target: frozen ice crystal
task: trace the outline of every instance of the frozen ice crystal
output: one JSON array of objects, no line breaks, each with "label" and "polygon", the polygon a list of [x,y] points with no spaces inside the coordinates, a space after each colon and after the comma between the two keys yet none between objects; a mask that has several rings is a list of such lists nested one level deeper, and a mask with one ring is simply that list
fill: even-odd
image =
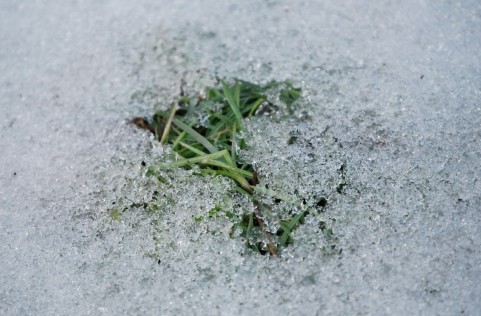
[{"label": "frozen ice crystal", "polygon": [[[289,314],[476,314],[480,311],[481,239],[479,208],[481,204],[480,92],[481,10],[478,1],[405,1],[401,2],[337,1],[182,1],[23,2],[4,0],[0,6],[0,201],[0,314],[176,314]],[[206,216],[219,203],[242,213],[250,204],[232,193],[230,182],[213,183],[184,170],[170,170],[164,177],[179,180],[161,187],[145,174],[148,166],[169,156],[168,149],[147,141],[148,136],[130,127],[124,120],[137,115],[146,116],[159,109],[167,109],[184,81],[188,94],[195,93],[215,75],[264,83],[289,79],[301,84],[308,101],[303,116],[276,121],[258,117],[247,125],[254,140],[244,154],[258,166],[265,189],[283,189],[291,199],[306,197],[306,205],[324,204],[318,216],[307,216],[302,229],[294,231],[297,242],[277,259],[248,254],[239,239],[229,237],[230,222],[223,217],[196,222],[193,217]],[[142,204],[158,195],[159,211],[152,212]],[[115,207],[119,210],[118,219],[109,212]]]}]

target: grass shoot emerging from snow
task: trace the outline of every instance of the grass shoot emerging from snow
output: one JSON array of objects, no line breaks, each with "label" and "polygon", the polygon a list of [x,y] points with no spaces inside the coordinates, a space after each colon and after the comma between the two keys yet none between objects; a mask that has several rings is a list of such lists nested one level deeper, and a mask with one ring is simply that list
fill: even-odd
[{"label": "grass shoot emerging from snow", "polygon": [[[219,87],[207,87],[201,95],[193,96],[181,96],[178,101],[168,111],[158,112],[149,120],[138,118],[134,119],[134,124],[152,131],[161,143],[170,145],[177,155],[176,161],[160,163],[156,168],[191,168],[195,165],[199,167],[202,174],[228,177],[234,180],[236,184],[236,190],[250,199],[254,205],[255,212],[241,216],[236,224],[242,231],[241,236],[246,239],[248,247],[257,251],[262,254],[278,255],[279,249],[286,246],[292,242],[291,233],[303,220],[306,212],[295,214],[280,223],[277,232],[273,233],[268,231],[265,227],[265,219],[271,211],[256,198],[256,187],[258,183],[257,174],[253,166],[239,157],[238,152],[246,147],[246,141],[238,135],[244,128],[244,120],[260,113],[268,113],[276,107],[275,102],[282,102],[289,109],[294,102],[301,97],[301,88],[295,88],[290,82],[272,82],[265,85],[257,85],[245,81],[237,80],[231,84],[221,81]],[[272,89],[278,91],[277,101],[270,100],[267,92]],[[149,173],[154,174],[153,167]]]}]

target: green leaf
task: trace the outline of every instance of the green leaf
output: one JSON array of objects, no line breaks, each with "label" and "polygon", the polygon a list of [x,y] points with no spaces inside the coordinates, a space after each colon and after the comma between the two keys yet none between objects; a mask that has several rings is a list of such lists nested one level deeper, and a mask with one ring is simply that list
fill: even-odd
[{"label": "green leaf", "polygon": [[214,153],[218,152],[218,149],[209,142],[209,141],[186,124],[179,120],[175,118],[174,117],[173,122],[173,123],[184,131],[200,143],[207,149],[210,151],[208,152]]},{"label": "green leaf", "polygon": [[283,229],[283,233],[280,239],[279,238],[279,242],[282,246],[287,244],[290,237],[290,234],[293,228],[299,223],[300,219],[304,217],[305,215],[303,211],[292,218],[287,225],[281,224],[281,228]]},{"label": "green leaf", "polygon": [[280,100],[288,106],[290,106],[301,97],[301,89],[299,88],[289,88],[291,89],[287,89],[281,90],[280,95]]},{"label": "green leaf", "polygon": [[221,81],[223,87],[223,91],[226,98],[230,107],[236,118],[238,126],[241,130],[243,127],[243,118],[241,113],[239,109],[239,102],[240,104],[239,95],[240,93],[239,86],[238,82],[236,82],[234,88],[234,93],[227,84],[223,81]]}]

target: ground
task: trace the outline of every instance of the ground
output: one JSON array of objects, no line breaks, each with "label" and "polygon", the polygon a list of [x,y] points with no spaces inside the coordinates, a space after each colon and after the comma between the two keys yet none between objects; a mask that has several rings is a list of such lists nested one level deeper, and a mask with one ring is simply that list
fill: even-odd
[{"label": "ground", "polygon": [[[418,314],[477,315],[481,309],[481,222],[480,217],[481,193],[481,5],[476,1],[377,1],[221,1],[4,1],[0,5],[0,172],[0,313],[4,315],[147,314],[203,315],[260,314],[273,315]],[[320,215],[309,217],[295,235],[296,242],[277,259],[248,252],[239,239],[229,237],[229,221],[220,218],[198,223],[192,219],[221,202],[248,209],[249,203],[237,197],[226,201],[224,197],[232,195],[230,183],[222,178],[209,181],[182,170],[167,173],[170,184],[158,184],[145,176],[146,168],[169,155],[169,149],[149,140],[149,135],[128,124],[130,117],[151,115],[154,110],[167,108],[183,86],[196,92],[203,84],[211,84],[216,76],[254,81],[291,80],[303,88],[304,96],[298,114],[281,120],[261,118],[248,123],[251,142],[247,156],[254,160],[264,183],[271,188],[308,197],[311,204],[324,196],[328,202]],[[155,191],[161,191],[162,211],[151,215],[139,203],[150,200]],[[119,218],[111,211],[118,206],[129,208]],[[325,233],[326,227],[332,228],[332,236]]]}]

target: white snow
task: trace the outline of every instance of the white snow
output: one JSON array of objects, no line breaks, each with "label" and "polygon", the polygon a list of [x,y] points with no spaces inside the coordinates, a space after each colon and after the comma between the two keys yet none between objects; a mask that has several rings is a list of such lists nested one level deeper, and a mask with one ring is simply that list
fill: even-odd
[{"label": "white snow", "polygon": [[[481,308],[481,219],[481,158],[481,5],[476,1],[404,1],[400,2],[259,0],[237,1],[19,1],[3,0],[0,9],[0,315],[125,314],[224,315],[407,314],[477,314]],[[253,207],[234,193],[229,181],[219,178],[209,181],[184,170],[166,170],[167,184],[159,184],[144,176],[148,166],[169,156],[169,149],[149,141],[149,136],[126,123],[131,117],[151,115],[155,109],[165,109],[178,94],[183,79],[192,93],[213,82],[215,76],[263,82],[289,79],[302,86],[305,93],[299,116],[286,119],[257,118],[248,123],[249,149],[244,155],[255,161],[262,176],[262,184],[315,205],[321,196],[328,200],[327,208],[317,216],[308,216],[304,225],[293,234],[296,241],[279,259],[248,253],[239,238],[229,238],[230,222],[223,217],[195,222],[194,217],[204,215],[217,204],[239,212]],[[156,192],[160,210],[152,215],[142,207]],[[111,218],[110,210],[126,208],[117,221]],[[330,240],[322,231],[321,222],[334,230]],[[344,180],[347,184],[338,193],[336,188]],[[292,134],[297,140],[287,145]]]}]

